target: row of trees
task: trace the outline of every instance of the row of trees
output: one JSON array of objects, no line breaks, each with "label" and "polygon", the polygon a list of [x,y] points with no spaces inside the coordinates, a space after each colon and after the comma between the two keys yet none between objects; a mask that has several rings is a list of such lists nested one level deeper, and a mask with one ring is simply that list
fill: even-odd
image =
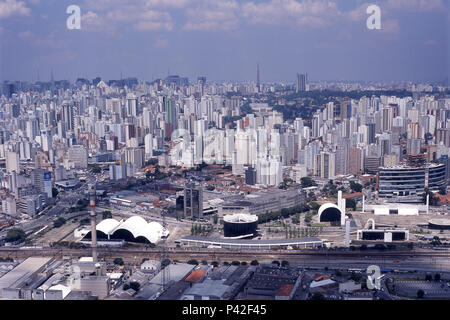
[{"label": "row of trees", "polygon": [[315,227],[293,228],[285,226],[284,230],[280,229],[274,229],[268,228],[268,233],[274,233],[285,232],[286,238],[287,239],[293,238],[310,237],[318,236],[322,230],[322,227]]},{"label": "row of trees", "polygon": [[275,220],[277,220],[281,218],[287,218],[297,213],[307,212],[311,209],[307,204],[304,204],[290,208],[285,208],[280,211],[276,212],[271,212],[259,215],[259,220],[258,220],[260,224]]},{"label": "row of trees", "polygon": [[214,226],[210,225],[192,224],[191,231],[191,235],[195,235],[208,236],[212,231]]}]

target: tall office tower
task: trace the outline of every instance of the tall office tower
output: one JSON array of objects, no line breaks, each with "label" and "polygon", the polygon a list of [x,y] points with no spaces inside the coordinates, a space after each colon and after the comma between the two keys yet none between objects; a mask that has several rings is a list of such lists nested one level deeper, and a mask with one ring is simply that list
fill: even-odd
[{"label": "tall office tower", "polygon": [[421,139],[408,139],[407,142],[407,154],[412,155],[416,155],[420,153],[421,149]]},{"label": "tall office tower", "polygon": [[202,185],[196,186],[194,182],[186,182],[184,190],[184,217],[194,217],[199,218],[203,217],[203,189]]},{"label": "tall office tower", "polygon": [[260,80],[260,73],[259,62],[257,65],[257,80],[256,84],[257,88],[257,92],[260,92],[261,91]]},{"label": "tall office tower", "polygon": [[202,76],[200,77],[198,77],[197,82],[198,86],[198,90],[200,94],[200,96],[203,96],[205,94],[206,78],[207,77]]},{"label": "tall office tower", "polygon": [[44,170],[40,168],[37,168],[31,171],[31,182],[32,184],[35,188],[38,193],[42,193],[45,192],[44,180],[44,176],[45,172]]},{"label": "tall office tower", "polygon": [[68,160],[73,163],[75,168],[87,168],[88,166],[88,149],[81,145],[74,145],[68,149]]},{"label": "tall office tower", "polygon": [[298,74],[297,72],[297,81],[296,92],[306,92],[307,90],[308,75],[306,74]]},{"label": "tall office tower", "polygon": [[348,173],[352,175],[357,175],[362,173],[363,171],[363,160],[362,162],[363,156],[363,150],[358,147],[354,146],[350,148],[349,157],[349,168]]},{"label": "tall office tower", "polygon": [[388,132],[392,130],[392,126],[394,115],[394,109],[391,107],[384,107],[382,110],[382,131],[384,132]]},{"label": "tall office tower", "polygon": [[63,105],[62,110],[62,118],[61,116],[62,121],[66,124],[66,130],[70,131],[74,130],[74,109],[73,105],[67,103]]},{"label": "tall office tower", "polygon": [[127,175],[125,157],[124,153],[117,156],[115,163],[109,166],[110,180],[119,180],[124,179],[128,176]]},{"label": "tall office tower", "polygon": [[320,129],[322,125],[322,113],[317,113],[313,115],[312,124],[312,137],[315,138],[319,137],[320,135]]},{"label": "tall office tower", "polygon": [[234,130],[232,129],[226,129],[226,134],[224,138],[224,154],[225,162],[228,166],[233,164],[233,154],[235,149]]},{"label": "tall office tower", "polygon": [[450,128],[441,128],[436,130],[436,144],[441,145],[448,147],[450,147]]},{"label": "tall office tower", "polygon": [[348,119],[350,119],[352,116],[352,109],[351,100],[349,99],[345,99],[341,101],[340,102],[340,114],[341,120]]},{"label": "tall office tower", "polygon": [[15,194],[18,188],[17,174],[14,170],[8,177],[8,187],[9,191],[10,191]]},{"label": "tall office tower", "polygon": [[407,128],[407,135],[408,139],[420,139],[422,138],[420,132],[421,132],[419,124],[414,122],[412,123],[408,123]]},{"label": "tall office tower", "polygon": [[39,120],[35,118],[31,118],[33,119],[28,120],[26,124],[26,136],[31,140],[29,141],[34,141],[35,139],[35,137],[39,135]]},{"label": "tall office tower", "polygon": [[300,134],[303,134],[304,122],[302,118],[296,118],[294,122],[294,127],[296,132]]},{"label": "tall office tower", "polygon": [[131,139],[136,137],[136,126],[133,124],[125,124],[125,141],[127,142]]},{"label": "tall office tower", "polygon": [[337,145],[336,156],[336,174],[345,175],[349,173],[349,163],[350,159],[349,154],[350,144],[350,140],[347,138],[342,138]]},{"label": "tall office tower", "polygon": [[128,163],[133,164],[136,169],[139,170],[144,166],[145,162],[145,150],[144,150],[140,148],[125,148],[125,162]]},{"label": "tall office tower", "polygon": [[257,183],[268,186],[278,186],[282,181],[282,165],[279,157],[268,157],[262,154],[256,161],[256,173]]},{"label": "tall office tower", "polygon": [[134,94],[130,93],[128,95],[127,93],[126,108],[126,112],[127,116],[129,116],[136,117],[137,115],[138,109],[137,111],[138,106],[137,102],[138,104],[137,98]]},{"label": "tall office tower", "polygon": [[90,185],[89,188],[89,203],[90,211],[91,233],[91,240],[92,254],[93,262],[96,263],[98,262],[97,255],[97,246],[96,213],[95,209],[96,205],[96,190],[94,185]]},{"label": "tall office tower", "polygon": [[329,102],[327,105],[326,110],[327,116],[327,120],[332,123],[334,123],[335,111],[334,103],[333,102]]},{"label": "tall office tower", "polygon": [[368,130],[367,144],[371,144],[375,142],[375,131],[376,133],[375,126],[376,128],[375,123],[369,123],[367,124]]},{"label": "tall office tower", "polygon": [[176,130],[178,122],[177,123],[178,116],[176,103],[173,99],[166,97],[164,97],[164,101],[165,115],[166,113],[165,119],[166,125],[165,132],[166,130],[165,137],[171,137],[173,130]]},{"label": "tall office tower", "polygon": [[314,173],[315,175],[324,179],[334,179],[336,173],[335,172],[335,154],[331,152],[321,152],[320,154],[316,154],[314,158]]},{"label": "tall office tower", "polygon": [[153,138],[152,134],[147,134],[145,137],[145,159],[147,160],[153,157]]},{"label": "tall office tower", "polygon": [[6,169],[7,173],[12,173],[14,170],[16,173],[20,173],[19,154],[15,152],[11,151],[7,151],[6,154]]},{"label": "tall office tower", "polygon": [[44,191],[42,192],[46,193],[48,199],[49,198],[53,198],[53,194],[52,189],[53,185],[51,176],[51,172],[44,172]]},{"label": "tall office tower", "polygon": [[246,171],[245,172],[245,181],[247,185],[255,185],[257,182],[257,173],[253,167],[248,167]]}]

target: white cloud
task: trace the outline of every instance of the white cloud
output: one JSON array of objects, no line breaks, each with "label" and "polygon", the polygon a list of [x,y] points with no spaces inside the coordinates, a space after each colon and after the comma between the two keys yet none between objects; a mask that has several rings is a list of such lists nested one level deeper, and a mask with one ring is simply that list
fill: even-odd
[{"label": "white cloud", "polygon": [[108,27],[110,26],[106,20],[102,17],[101,17],[96,13],[92,11],[88,11],[86,14],[82,15],[81,20],[81,31],[95,32],[108,31],[113,31]]},{"label": "white cloud", "polygon": [[239,24],[239,16],[240,5],[234,0],[210,0],[206,1],[200,1],[194,6],[189,7],[186,11],[187,21],[184,27],[185,30],[210,31],[221,30],[233,30],[237,28]]},{"label": "white cloud", "polygon": [[90,15],[85,17],[85,20],[92,25],[95,25],[95,30],[91,28],[87,31],[103,30],[103,29],[112,30],[119,27],[119,23],[125,23],[132,26],[136,31],[151,31],[160,30],[171,31],[174,25],[170,13],[166,11],[158,9],[151,9],[151,7],[160,7],[162,6],[174,8],[183,4],[186,0],[174,1],[172,4],[167,0],[96,0],[86,0],[86,7],[91,9]]},{"label": "white cloud", "polygon": [[[369,5],[375,2],[371,0],[360,0],[353,10],[340,11],[336,0],[84,0],[85,2],[81,7],[96,13],[96,23],[98,31],[101,24],[108,25],[108,30],[133,27],[136,31],[172,31],[176,26],[173,15],[176,10],[178,24],[183,25],[183,30],[206,31],[229,31],[238,29],[242,23],[275,26],[287,25],[305,28],[319,28],[336,26],[340,24],[361,23],[362,28],[368,16],[366,10]],[[399,29],[399,24],[397,20],[397,13],[404,11],[436,11],[446,9],[445,0],[380,0],[376,2],[381,7],[382,21],[386,26],[385,32],[396,33]]]},{"label": "white cloud", "polygon": [[386,7],[391,9],[395,9],[404,11],[425,12],[438,11],[443,10],[447,7],[443,0],[386,0]]},{"label": "white cloud", "polygon": [[11,0],[6,0],[4,1],[0,1],[0,19],[7,18],[15,16],[29,16],[31,12],[31,11],[26,5],[23,1]]},{"label": "white cloud", "polygon": [[325,0],[271,0],[268,2],[248,2],[243,4],[243,17],[247,19],[250,23],[257,24],[277,25],[286,24],[293,24],[312,27],[321,27],[331,25],[341,14],[337,7],[336,2]]}]

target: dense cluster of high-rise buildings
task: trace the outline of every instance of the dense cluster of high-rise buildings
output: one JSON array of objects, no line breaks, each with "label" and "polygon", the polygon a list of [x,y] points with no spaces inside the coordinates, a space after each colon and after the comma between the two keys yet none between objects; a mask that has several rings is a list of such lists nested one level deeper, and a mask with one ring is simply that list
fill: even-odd
[{"label": "dense cluster of high-rise buildings", "polygon": [[[318,107],[311,119],[286,119],[276,108],[281,104],[295,108],[295,101],[289,101],[289,96],[328,87],[326,83],[309,84],[307,75],[298,74],[296,83],[292,85],[280,84],[260,84],[259,65],[257,83],[236,84],[207,82],[205,77],[201,77],[193,84],[186,78],[172,76],[149,83],[131,79],[105,82],[98,78],[93,80],[79,79],[73,84],[63,81],[44,83],[3,83],[0,101],[0,159],[6,163],[0,175],[1,186],[2,212],[12,215],[26,213],[33,216],[52,198],[52,188],[55,182],[66,181],[76,177],[94,163],[108,163],[110,180],[120,180],[138,174],[150,159],[157,157],[160,166],[179,166],[189,168],[204,163],[231,166],[233,174],[247,177],[247,184],[278,187],[287,174],[296,182],[308,175],[330,180],[340,175],[355,175],[378,172],[380,168],[406,164],[408,156],[422,155],[423,163],[440,162],[447,165],[450,152],[450,99],[446,98],[441,87],[419,85],[410,87],[412,93],[405,97],[374,95],[355,99],[329,96],[329,103]],[[448,176],[448,165],[445,169],[445,180]],[[275,104],[266,102],[270,96]],[[373,89],[375,85],[371,84],[367,88]],[[417,91],[420,86],[424,92]]]}]

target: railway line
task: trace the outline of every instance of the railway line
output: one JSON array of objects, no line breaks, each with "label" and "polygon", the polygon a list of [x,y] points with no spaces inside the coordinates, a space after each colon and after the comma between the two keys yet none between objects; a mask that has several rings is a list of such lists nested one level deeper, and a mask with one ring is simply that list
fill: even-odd
[{"label": "railway line", "polygon": [[[238,260],[265,258],[283,259],[287,260],[294,259],[301,259],[305,257],[309,258],[314,257],[318,259],[322,258],[327,260],[336,258],[343,259],[388,259],[439,258],[448,258],[450,262],[450,251],[396,251],[392,252],[386,251],[382,252],[340,251],[288,250],[231,250],[217,249],[179,248],[170,248],[168,251],[169,258],[178,259],[209,259],[214,258],[222,260],[232,258]],[[0,257],[8,257],[25,258],[31,256],[53,256],[57,257],[68,256],[91,256],[91,248],[84,248],[76,249],[72,248],[40,247],[38,248],[0,248]],[[106,259],[114,257],[159,257],[162,253],[161,249],[111,248],[98,248],[99,257]]]}]

